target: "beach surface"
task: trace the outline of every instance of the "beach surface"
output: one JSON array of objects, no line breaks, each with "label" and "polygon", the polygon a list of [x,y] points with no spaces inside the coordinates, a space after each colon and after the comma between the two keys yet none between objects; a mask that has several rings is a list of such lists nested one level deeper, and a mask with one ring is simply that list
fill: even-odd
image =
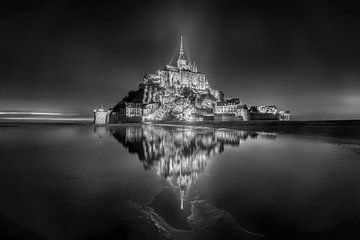
[{"label": "beach surface", "polygon": [[[138,123],[98,125],[87,122],[21,122],[0,122],[0,150],[2,167],[0,173],[2,194],[0,200],[0,239],[218,239],[222,237],[227,239],[352,239],[351,236],[359,236],[360,200],[359,121],[255,122],[186,122]],[[180,178],[177,169],[182,169],[186,177]]]}]

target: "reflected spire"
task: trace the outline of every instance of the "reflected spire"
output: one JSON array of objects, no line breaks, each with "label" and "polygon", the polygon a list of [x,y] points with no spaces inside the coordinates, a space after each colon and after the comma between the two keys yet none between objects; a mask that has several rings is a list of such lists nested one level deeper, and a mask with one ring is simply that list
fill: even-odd
[{"label": "reflected spire", "polygon": [[182,211],[184,207],[184,190],[181,190],[180,193],[180,198],[181,200],[180,207]]},{"label": "reflected spire", "polygon": [[[180,177],[179,177],[180,179],[179,183],[180,193],[180,197],[181,201],[180,206],[181,210],[183,210],[184,194],[184,188],[183,190],[181,185],[182,171],[182,160],[180,163]],[[182,36],[181,38],[181,44],[182,42]],[[182,48],[182,45],[181,46]]]},{"label": "reflected spire", "polygon": [[180,56],[184,54],[183,45],[183,38],[181,35],[180,39],[181,37],[180,42]]}]

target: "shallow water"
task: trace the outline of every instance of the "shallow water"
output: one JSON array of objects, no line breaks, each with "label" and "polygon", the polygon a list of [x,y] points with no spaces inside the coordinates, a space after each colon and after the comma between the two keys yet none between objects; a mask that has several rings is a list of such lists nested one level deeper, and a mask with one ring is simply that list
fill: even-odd
[{"label": "shallow water", "polygon": [[228,233],[238,237],[247,234],[252,238],[280,239],[327,239],[328,234],[334,232],[342,234],[344,224],[352,234],[360,227],[357,223],[360,215],[360,157],[357,144],[351,147],[328,142],[324,139],[220,129],[146,125],[108,126],[84,126],[38,125],[38,126],[0,127],[0,152],[1,156],[0,179],[1,194],[0,201],[0,223],[6,226],[9,235],[13,226],[20,228],[47,239],[100,239],[110,235],[126,239],[142,238],[150,233],[154,237],[194,238],[206,237],[206,232],[220,231],[227,225],[233,226]]}]

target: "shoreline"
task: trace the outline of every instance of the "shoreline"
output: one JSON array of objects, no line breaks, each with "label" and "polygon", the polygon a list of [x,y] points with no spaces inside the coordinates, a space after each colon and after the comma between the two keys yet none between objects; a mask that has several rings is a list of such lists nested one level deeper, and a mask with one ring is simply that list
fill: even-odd
[{"label": "shoreline", "polygon": [[14,127],[37,126],[45,125],[46,126],[71,126],[75,125],[80,126],[107,126],[111,127],[116,126],[127,126],[143,124],[151,124],[173,126],[187,126],[200,127],[213,128],[217,129],[222,128],[247,131],[266,132],[271,132],[279,134],[286,134],[308,136],[314,136],[341,139],[354,143],[360,143],[360,120],[335,120],[301,121],[268,121],[207,121],[191,122],[169,121],[142,123],[134,123],[114,124],[98,125],[91,122],[74,121],[68,122],[24,121],[15,122],[7,121],[0,121],[0,127]]},{"label": "shoreline", "polygon": [[360,120],[329,120],[327,121],[248,121],[244,122],[240,121],[216,122],[162,122],[158,124],[170,124],[184,126],[209,127],[215,128],[217,129],[222,128],[238,130],[262,132],[271,132],[279,134],[285,134],[307,136],[313,136],[329,138],[341,139],[355,143],[360,143]]}]

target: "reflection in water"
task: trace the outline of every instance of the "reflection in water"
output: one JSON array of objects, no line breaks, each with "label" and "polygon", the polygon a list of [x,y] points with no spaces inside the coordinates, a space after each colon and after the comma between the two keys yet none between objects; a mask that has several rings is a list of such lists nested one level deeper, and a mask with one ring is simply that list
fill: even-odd
[{"label": "reflection in water", "polygon": [[94,134],[100,137],[110,134],[118,140],[130,153],[134,153],[138,155],[139,160],[143,162],[143,166],[145,170],[154,170],[158,175],[163,177],[168,180],[173,186],[177,185],[180,192],[180,208],[184,209],[184,202],[186,191],[190,186],[197,179],[199,174],[205,170],[207,162],[213,155],[222,153],[226,145],[234,147],[239,147],[243,141],[261,139],[276,140],[276,135],[272,133],[254,132],[250,132],[237,130],[204,128],[182,127],[171,127],[155,125],[137,125],[133,126],[119,127],[115,126],[111,127],[97,126],[94,129]]}]

